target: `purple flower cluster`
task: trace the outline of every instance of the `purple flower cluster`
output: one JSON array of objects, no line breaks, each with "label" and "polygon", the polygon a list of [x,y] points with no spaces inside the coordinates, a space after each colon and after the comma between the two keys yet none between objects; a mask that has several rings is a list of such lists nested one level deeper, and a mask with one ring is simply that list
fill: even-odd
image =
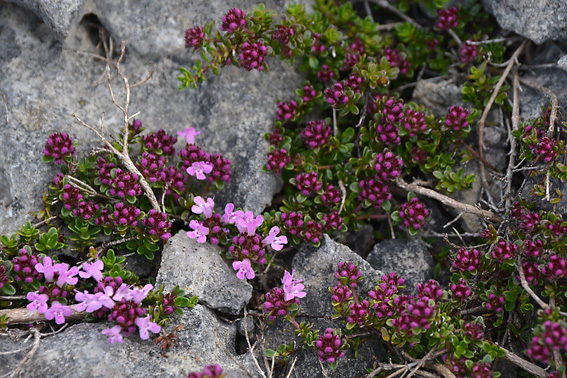
[{"label": "purple flower cluster", "polygon": [[467,119],[470,112],[468,109],[461,107],[455,106],[451,106],[448,110],[445,119],[445,125],[449,128],[456,132],[460,130],[464,129],[469,126]]},{"label": "purple flower cluster", "polygon": [[464,248],[460,248],[457,252],[457,254],[453,260],[452,266],[455,271],[460,272],[464,272],[468,271],[471,272],[477,270],[480,266],[480,260],[481,254],[477,249],[469,250]]},{"label": "purple flower cluster", "polygon": [[224,378],[225,376],[222,372],[222,368],[217,364],[213,364],[215,365],[209,365],[204,367],[202,372],[201,373],[195,372],[189,373],[187,378]]},{"label": "purple flower cluster", "polygon": [[388,185],[386,185],[383,181],[376,178],[375,180],[371,179],[367,180],[362,180],[357,184],[360,188],[358,195],[358,199],[361,201],[369,201],[375,208],[379,208],[384,201],[388,201],[392,199],[392,195],[388,189]]},{"label": "purple flower cluster", "polygon": [[277,149],[279,150],[274,150],[268,153],[268,161],[266,165],[267,170],[272,171],[277,174],[281,173],[281,171],[285,166],[291,162],[291,158],[290,158],[286,149]]},{"label": "purple flower cluster", "polygon": [[362,272],[361,272],[356,264],[352,262],[340,262],[336,271],[335,272],[335,277],[341,285],[352,288],[354,288],[357,286],[357,282],[361,280],[362,276]]},{"label": "purple flower cluster", "polygon": [[150,183],[154,183],[158,181],[165,181],[166,175],[164,167],[165,158],[146,152],[145,152],[139,156],[136,166],[142,174]]},{"label": "purple flower cluster", "polygon": [[317,72],[317,79],[323,83],[329,83],[333,80],[335,76],[335,72],[326,64],[321,65],[321,69]]},{"label": "purple flower cluster", "polygon": [[133,196],[137,196],[141,194],[141,186],[138,184],[139,178],[137,174],[125,171],[120,168],[115,168],[112,173],[112,178],[110,184],[110,188],[109,192],[111,196],[122,198],[127,196],[131,197]]},{"label": "purple flower cluster", "polygon": [[543,330],[539,330],[532,338],[530,345],[526,353],[531,357],[547,364],[552,351],[557,351],[563,353],[567,352],[567,331],[565,323],[546,320],[543,325]]},{"label": "purple flower cluster", "polygon": [[295,118],[297,111],[297,102],[294,100],[293,100],[286,102],[281,102],[283,101],[278,102],[277,119],[277,120],[284,121],[291,121]]},{"label": "purple flower cluster", "polygon": [[264,304],[264,309],[271,322],[277,317],[284,317],[291,311],[290,306],[295,305],[299,305],[299,298],[302,298],[306,296],[306,292],[302,291],[305,286],[300,282],[303,280],[294,279],[295,270],[293,270],[291,274],[286,269],[282,282],[282,288],[274,288],[266,294],[266,301]]},{"label": "purple flower cluster", "polygon": [[232,8],[223,16],[221,26],[221,30],[231,33],[243,28],[246,28],[247,26],[246,12],[240,9],[236,8]]},{"label": "purple flower cluster", "polygon": [[344,221],[337,211],[335,211],[329,214],[324,214],[323,219],[325,223],[324,228],[324,230],[339,230],[342,228]]},{"label": "purple flower cluster", "polygon": [[32,283],[34,279],[41,280],[43,276],[40,272],[35,269],[35,267],[39,262],[39,256],[28,252],[25,248],[19,249],[19,255],[12,259],[13,271],[15,272],[14,279],[17,283],[18,282]]},{"label": "purple flower cluster", "polygon": [[324,94],[325,94],[327,103],[334,108],[339,108],[344,105],[348,103],[349,98],[345,92],[347,87],[346,83],[342,82],[337,82],[332,87],[325,89]]},{"label": "purple flower cluster", "polygon": [[457,300],[458,301],[464,301],[468,299],[472,295],[472,291],[468,285],[466,280],[462,278],[460,278],[457,284],[452,283],[450,286],[451,291],[452,295],[452,298]]},{"label": "purple flower cluster", "polygon": [[329,125],[326,124],[325,121],[320,120],[318,121],[310,121],[305,128],[301,131],[301,136],[309,148],[314,149],[322,146],[328,141],[332,134],[332,130]]},{"label": "purple flower cluster", "polygon": [[127,206],[121,202],[114,205],[114,210],[112,214],[112,218],[114,225],[119,226],[127,226],[136,227],[139,219],[141,215],[141,210],[134,205]]},{"label": "purple flower cluster", "polygon": [[410,201],[401,205],[399,209],[399,215],[403,221],[403,225],[406,229],[411,227],[416,230],[426,226],[428,217],[430,212],[421,201],[414,196]]},{"label": "purple flower cluster", "polygon": [[333,329],[328,328],[325,330],[325,334],[321,335],[315,343],[315,347],[319,350],[318,354],[320,361],[325,362],[331,364],[335,363],[338,358],[344,357],[344,353],[341,349],[344,343],[339,336],[333,334]]},{"label": "purple flower cluster", "polygon": [[385,152],[377,154],[376,159],[376,163],[374,166],[378,176],[383,180],[386,181],[392,180],[402,174],[403,160],[390,151],[385,151]]},{"label": "purple flower cluster", "polygon": [[516,254],[517,247],[516,245],[504,240],[499,240],[493,249],[492,253],[492,257],[496,260],[502,263],[503,262],[514,258]]},{"label": "purple flower cluster", "polygon": [[57,164],[61,164],[63,160],[67,159],[75,155],[75,150],[72,139],[65,133],[52,133],[49,137],[45,145],[43,152],[45,156],[53,159]]},{"label": "purple flower cluster", "polygon": [[241,47],[239,59],[239,65],[245,69],[245,70],[250,71],[253,69],[256,69],[261,72],[264,68],[264,63],[265,57],[267,53],[267,47],[263,45],[263,41],[258,41],[254,43],[244,42]]},{"label": "purple flower cluster", "polygon": [[323,194],[321,194],[321,199],[324,206],[328,208],[334,206],[332,205],[338,204],[341,200],[341,194],[340,190],[332,185],[328,185],[325,189]]},{"label": "purple flower cluster", "polygon": [[420,133],[426,132],[427,126],[425,120],[425,115],[423,112],[419,112],[412,109],[407,109],[404,114],[404,116],[401,122],[402,127],[409,131],[409,136],[414,136]]},{"label": "purple flower cluster", "polygon": [[309,195],[320,190],[322,186],[322,181],[318,179],[316,172],[310,172],[306,173],[301,173],[295,176],[296,185],[298,190],[305,196]]},{"label": "purple flower cluster", "polygon": [[151,209],[148,214],[147,218],[143,219],[142,223],[146,228],[146,232],[151,235],[155,235],[161,239],[161,240],[166,241],[171,237],[171,233],[169,232],[171,228],[171,223],[167,219],[167,215],[163,213],[158,212],[154,209]]},{"label": "purple flower cluster", "polygon": [[82,201],[78,204],[77,208],[73,209],[73,214],[75,217],[79,217],[85,220],[89,220],[95,218],[98,213],[100,209],[100,205],[93,200],[87,201],[89,202]]},{"label": "purple flower cluster", "polygon": [[468,44],[467,42],[463,42],[460,46],[458,50],[458,52],[460,59],[462,63],[469,63],[475,60],[478,54],[478,47],[475,45]]},{"label": "purple flower cluster", "polygon": [[205,36],[204,32],[202,27],[196,26],[185,31],[185,46],[188,48],[193,48],[193,51],[197,51],[202,47]]},{"label": "purple flower cluster", "polygon": [[438,9],[438,18],[436,21],[436,25],[438,29],[444,30],[448,30],[457,27],[459,18],[458,15],[458,7],[454,7],[447,9]]},{"label": "purple flower cluster", "polygon": [[427,297],[436,300],[443,297],[443,290],[440,285],[436,280],[431,279],[426,283],[421,283],[417,284],[418,297]]},{"label": "purple flower cluster", "polygon": [[311,84],[307,84],[303,87],[302,92],[302,96],[301,96],[304,103],[308,103],[312,100],[317,96],[317,92],[315,88]]},{"label": "purple flower cluster", "polygon": [[177,141],[177,137],[166,134],[164,130],[161,129],[156,132],[152,134],[143,137],[143,145],[145,150],[152,153],[160,155],[172,155],[175,153],[175,149],[173,146]]},{"label": "purple flower cluster", "polygon": [[83,196],[80,191],[80,190],[74,187],[69,184],[65,184],[63,188],[63,194],[60,196],[64,204],[64,209],[70,210],[78,206],[81,201],[82,203]]},{"label": "purple flower cluster", "polygon": [[98,175],[99,175],[98,179],[102,185],[110,186],[113,178],[111,173],[114,168],[116,168],[116,164],[111,161],[109,161],[103,157],[97,159],[96,165],[98,170]]},{"label": "purple flower cluster", "polygon": [[401,75],[407,74],[411,69],[411,63],[407,59],[406,54],[396,49],[385,48],[384,55],[392,67],[397,67]]}]

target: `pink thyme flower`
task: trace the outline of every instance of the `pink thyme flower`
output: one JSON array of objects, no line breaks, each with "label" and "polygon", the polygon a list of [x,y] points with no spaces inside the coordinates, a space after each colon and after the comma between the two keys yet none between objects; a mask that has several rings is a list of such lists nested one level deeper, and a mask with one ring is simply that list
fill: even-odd
[{"label": "pink thyme flower", "polygon": [[264,245],[266,245],[270,244],[273,249],[277,251],[280,251],[283,247],[284,244],[287,244],[287,238],[285,235],[278,237],[276,236],[278,235],[280,231],[279,227],[275,226],[270,229],[269,234],[263,241]]},{"label": "pink thyme flower", "polygon": [[264,220],[263,216],[259,215],[255,218],[251,211],[247,211],[244,216],[238,219],[236,223],[236,227],[237,227],[240,233],[246,233],[249,235],[254,235],[256,231],[256,228],[262,224]]},{"label": "pink thyme flower", "polygon": [[110,344],[119,343],[123,343],[123,338],[121,334],[122,327],[119,325],[117,325],[113,327],[108,329],[103,330],[102,333],[103,334],[108,337]]},{"label": "pink thyme flower", "polygon": [[293,276],[295,272],[295,268],[291,274],[286,270],[284,274],[282,281],[284,293],[284,300],[289,301],[295,298],[302,298],[306,296],[306,292],[302,292],[304,285],[300,283],[303,280],[294,280]]},{"label": "pink thyme flower", "polygon": [[190,222],[190,226],[195,231],[189,231],[187,232],[187,236],[192,239],[197,239],[198,244],[199,243],[205,243],[206,241],[206,235],[208,235],[209,231],[209,229],[203,226],[199,221],[193,220]]},{"label": "pink thyme flower", "polygon": [[52,282],[53,280],[55,271],[52,263],[52,259],[48,256],[45,256],[42,261],[42,263],[35,264],[35,268],[37,272],[42,273],[46,282]]},{"label": "pink thyme flower", "polygon": [[199,161],[201,162],[194,162],[191,166],[186,169],[187,173],[191,176],[195,176],[199,180],[203,180],[207,177],[204,175],[212,172],[213,166],[210,164],[204,161]]},{"label": "pink thyme flower", "polygon": [[40,313],[45,313],[48,309],[47,301],[49,299],[47,295],[43,294],[39,294],[35,292],[28,292],[26,297],[32,303],[29,303],[26,307],[29,311],[33,311],[37,310]]},{"label": "pink thyme flower", "polygon": [[78,281],[78,277],[74,277],[79,273],[79,267],[73,267],[69,270],[69,265],[65,263],[58,264],[58,270],[59,276],[56,282],[57,286],[61,287],[61,288],[65,286],[65,284],[71,285],[75,285]]},{"label": "pink thyme flower", "polygon": [[53,320],[55,317],[55,322],[60,325],[65,323],[65,316],[70,316],[72,313],[72,309],[68,306],[64,306],[60,303],[56,301],[52,303],[51,308],[46,311],[44,315],[47,320]]},{"label": "pink thyme flower", "polygon": [[186,128],[182,131],[178,131],[177,134],[178,135],[185,138],[187,142],[187,144],[194,144],[195,142],[195,136],[201,133],[201,131],[196,131],[196,129],[191,126],[188,128]]},{"label": "pink thyme flower", "polygon": [[150,321],[150,316],[146,316],[148,317],[140,318],[141,317],[136,318],[135,323],[138,326],[139,330],[139,334],[141,339],[145,340],[149,339],[149,335],[148,331],[149,331],[155,334],[159,333],[161,331],[161,327],[156,323]]},{"label": "pink thyme flower", "polygon": [[143,301],[142,300],[146,298],[149,292],[153,289],[153,285],[149,284],[147,284],[142,288],[136,287],[132,288],[126,298],[126,300],[132,300],[134,303],[139,304]]},{"label": "pink thyme flower", "polygon": [[244,216],[244,212],[242,210],[238,210],[234,212],[233,213],[234,208],[234,204],[230,203],[228,203],[225,207],[225,213],[220,220],[224,223],[232,224],[238,221],[238,219],[242,218]]},{"label": "pink thyme flower", "polygon": [[[75,310],[80,312],[85,311],[89,313],[94,312],[98,310],[102,307],[102,303],[99,301],[100,295],[92,294],[87,291],[82,292],[77,292],[75,295],[75,301],[81,302],[74,306]],[[100,292],[96,294],[101,294]],[[114,303],[112,301],[112,306]]]},{"label": "pink thyme flower", "polygon": [[239,279],[243,280],[246,275],[247,280],[248,279],[252,279],[255,277],[255,273],[252,267],[251,268],[251,263],[249,259],[245,259],[242,261],[234,261],[232,265],[234,270],[237,270],[237,274],[236,274]]},{"label": "pink thyme flower", "polygon": [[198,196],[194,198],[195,205],[192,206],[191,210],[196,214],[201,214],[201,213],[206,217],[204,218],[209,218],[211,217],[213,213],[214,201],[212,198],[207,198],[206,203],[205,201],[202,197]]}]

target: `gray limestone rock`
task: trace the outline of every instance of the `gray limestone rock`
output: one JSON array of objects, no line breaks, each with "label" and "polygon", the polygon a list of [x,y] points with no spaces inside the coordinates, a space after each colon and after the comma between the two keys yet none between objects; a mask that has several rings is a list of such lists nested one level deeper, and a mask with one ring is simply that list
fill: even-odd
[{"label": "gray limestone rock", "polygon": [[567,40],[567,3],[563,0],[534,1],[532,0],[484,0],[483,3],[487,11],[495,17],[502,28],[510,30],[530,39],[538,45],[550,40],[559,40],[563,41]]},{"label": "gray limestone rock", "polygon": [[181,231],[170,239],[164,247],[161,264],[156,280],[157,285],[164,284],[166,291],[172,290],[177,285],[192,295],[196,295],[200,302],[211,308],[234,315],[238,314],[251,298],[252,292],[252,286],[245,281],[238,279],[233,271],[220,255],[220,249],[208,243],[200,244],[186,236],[185,232]]},{"label": "gray limestone rock", "polygon": [[371,266],[375,269],[380,269],[386,273],[395,272],[400,276],[406,280],[406,285],[409,290],[414,290],[416,284],[426,282],[432,278],[434,263],[425,243],[420,240],[409,240],[393,239],[384,241],[376,245],[370,254],[367,259]]},{"label": "gray limestone rock", "polygon": [[567,55],[563,55],[557,62],[558,66],[564,70],[566,70],[567,72]]},{"label": "gray limestone rock", "polygon": [[79,22],[83,14],[82,10],[86,0],[7,0],[6,2],[15,4],[32,12],[39,17],[52,32],[55,38],[59,41],[63,41],[73,30]]},{"label": "gray limestone rock", "polygon": [[[323,244],[318,248],[303,243],[293,260],[292,266],[295,271],[295,277],[304,280],[306,296],[300,300],[301,311],[296,319],[299,322],[307,321],[313,323],[313,330],[319,330],[319,334],[323,334],[326,328],[340,329],[345,327],[337,320],[324,319],[335,313],[331,304],[331,298],[328,288],[336,284],[334,273],[339,262],[350,261],[356,262],[364,278],[357,286],[357,292],[362,296],[366,297],[368,292],[373,288],[382,275],[381,271],[374,269],[356,253],[344,245],[337,243],[325,234]],[[376,338],[370,338],[359,347],[358,359],[354,357],[354,351],[351,349],[346,352],[344,358],[340,359],[337,370],[329,370],[325,364],[321,365],[315,350],[300,350],[297,354],[297,359],[294,372],[297,378],[350,378],[354,376],[365,376],[367,368],[371,367],[374,362],[380,362],[384,354],[383,348]],[[295,339],[293,328],[290,323],[278,317],[266,330],[266,336],[267,348],[275,349],[283,343],[288,344]],[[280,376],[286,376],[290,368],[289,362],[284,369]]]},{"label": "gray limestone rock", "polygon": [[[129,39],[123,69],[132,83],[147,76],[152,68],[156,71],[150,81],[132,91],[131,114],[138,112],[148,134],[162,128],[171,135],[191,125],[202,132],[195,142],[210,153],[220,153],[233,162],[232,182],[216,197],[219,207],[228,201],[255,213],[261,212],[282,185],[277,176],[261,169],[266,162],[269,145],[261,136],[273,128],[278,99],[290,100],[303,79],[294,69],[276,59],[268,60],[269,72],[247,72],[236,67],[225,67],[219,77],[211,75],[199,89],[178,92],[178,77],[181,64],[189,68],[194,58],[183,46],[184,29],[211,20],[219,21],[229,8],[225,3],[209,2],[185,2],[174,0],[140,3],[94,0],[85,5],[84,13],[93,12],[110,32],[117,47],[122,39]],[[106,135],[117,135],[121,127],[121,114],[112,103],[105,80],[94,86],[104,72],[105,64],[83,53],[104,54],[97,46],[98,30],[85,23],[80,24],[61,46],[52,35],[47,26],[21,7],[0,2],[0,80],[2,84],[0,100],[0,160],[2,188],[0,212],[0,234],[13,233],[27,220],[34,221],[29,213],[40,209],[43,194],[52,178],[58,171],[54,164],[41,163],[43,146],[49,135],[55,131],[68,133],[78,145],[76,153],[81,154],[101,145],[100,140],[72,117],[73,112],[86,122],[97,127],[104,121]],[[256,2],[242,0],[232,5],[251,10]],[[112,83],[119,100],[123,94],[116,74]],[[266,5],[284,11],[284,2],[271,1]],[[163,13],[157,12],[153,4],[163,5]],[[162,35],[156,32],[162,24],[167,26]]]},{"label": "gray limestone rock", "polygon": [[[75,324],[59,334],[41,339],[38,349],[33,358],[24,365],[21,375],[29,378],[50,377],[85,377],[101,378],[118,377],[122,378],[139,377],[186,377],[189,372],[200,372],[205,365],[218,363],[228,377],[243,378],[248,376],[238,364],[243,365],[255,378],[261,377],[249,354],[240,356],[234,350],[236,326],[220,322],[212,311],[200,305],[196,305],[193,309],[184,309],[184,314],[180,317],[174,317],[166,332],[170,332],[173,326],[180,324],[184,326],[183,330],[177,332],[176,344],[164,356],[160,347],[150,340],[141,340],[136,333],[124,338],[123,344],[110,344],[107,338],[101,331],[112,326],[109,322]],[[13,371],[28,349],[20,353],[3,355],[0,367],[0,374],[4,375]],[[13,351],[32,344],[33,338],[24,343],[24,338],[17,341],[6,338],[0,344],[0,352]]]},{"label": "gray limestone rock", "polygon": [[358,263],[358,267],[365,278],[359,283],[357,288],[362,295],[365,295],[376,286],[377,281],[381,278],[385,270],[373,268],[370,264],[346,246],[338,243],[325,234],[323,242],[319,249],[307,244],[302,245],[293,260],[292,266],[296,271],[296,277],[300,279],[309,277],[309,280],[305,282],[305,287],[306,297],[301,300],[301,307],[307,313],[325,316],[333,315],[334,313],[327,288],[335,286],[337,281],[334,275],[339,263],[350,261]]}]

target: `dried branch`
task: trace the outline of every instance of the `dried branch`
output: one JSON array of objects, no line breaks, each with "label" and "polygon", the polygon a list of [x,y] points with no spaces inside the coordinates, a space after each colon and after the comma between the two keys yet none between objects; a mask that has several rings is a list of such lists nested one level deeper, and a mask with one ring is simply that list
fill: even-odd
[{"label": "dried branch", "polygon": [[534,376],[544,378],[548,376],[546,371],[540,367],[530,362],[523,359],[512,352],[504,348],[500,347],[505,353],[503,359],[508,361],[512,363],[526,371],[534,375]]},{"label": "dried branch", "polygon": [[[128,150],[129,122],[130,120],[129,109],[131,98],[131,86],[127,78],[122,71],[121,64],[125,55],[126,40],[121,44],[121,54],[115,65],[118,73],[123,82],[125,93],[124,105],[120,105],[117,101],[115,97],[111,82],[112,77],[109,63],[107,60],[106,74],[108,85],[111,97],[114,104],[123,114],[123,118],[124,122],[123,129],[122,152],[118,151],[100,132],[80,119],[78,116],[73,113],[73,116],[84,126],[96,133],[96,134],[110,150],[114,154],[119,158],[121,162],[131,173],[136,174],[139,178],[139,182],[145,194],[150,201],[153,208],[160,213],[162,212],[156,197],[150,186],[141,173],[130,158]],[[139,85],[149,80],[153,73],[153,70],[148,77],[135,85]],[[105,48],[108,56],[108,48],[105,42]]]},{"label": "dried branch", "polygon": [[244,308],[244,322],[243,320],[245,335],[246,341],[249,348],[250,354],[254,362],[261,374],[263,378],[267,378],[265,374],[261,368],[254,354],[254,348],[256,344],[255,342],[254,346],[251,345],[248,333],[247,324],[247,316],[248,314],[246,308]]},{"label": "dried branch", "polygon": [[30,330],[34,337],[34,343],[32,348],[27,354],[19,363],[16,369],[10,374],[6,376],[10,377],[14,377],[16,376],[20,377],[21,371],[27,362],[29,362],[36,352],[39,347],[41,336],[40,332],[37,329],[33,328]]},{"label": "dried branch", "polygon": [[399,177],[397,177],[395,183],[400,187],[408,191],[412,191],[418,194],[437,200],[445,205],[455,208],[463,212],[474,214],[480,217],[496,222],[502,222],[503,218],[492,212],[467,204],[462,203],[435,191],[418,185],[414,183],[409,184]]},{"label": "dried branch", "polygon": [[[17,308],[15,309],[0,310],[0,317],[6,315],[8,319],[5,323],[6,325],[27,324],[39,322],[43,322],[48,321],[43,314],[36,311],[30,311],[25,308]],[[85,312],[79,312],[74,309],[74,306],[70,306],[73,311],[71,315],[65,318],[72,321],[81,320],[85,317]]]},{"label": "dried branch", "polygon": [[384,8],[398,16],[398,17],[411,24],[417,27],[417,28],[421,28],[421,25],[414,20],[410,17],[405,14],[392,5],[386,0],[365,0],[367,1],[378,5],[383,8]]},{"label": "dried branch", "polygon": [[515,68],[513,75],[513,98],[512,121],[512,130],[509,130],[508,135],[510,143],[509,162],[505,178],[506,187],[504,195],[506,213],[508,213],[513,205],[511,198],[513,169],[515,164],[516,150],[516,140],[512,133],[513,131],[517,130],[520,117],[519,114],[519,81],[518,70]]},{"label": "dried branch", "polygon": [[[518,57],[527,44],[528,40],[524,40],[522,43],[514,53],[510,59],[508,64],[496,85],[494,86],[492,94],[488,102],[485,107],[478,124],[478,138],[479,154],[481,162],[483,162],[480,167],[481,173],[481,179],[484,187],[487,187],[487,182],[484,162],[484,151],[485,147],[484,140],[484,128],[487,117],[498,94],[513,66],[517,61]],[[486,191],[489,196],[488,190],[486,190]]]}]

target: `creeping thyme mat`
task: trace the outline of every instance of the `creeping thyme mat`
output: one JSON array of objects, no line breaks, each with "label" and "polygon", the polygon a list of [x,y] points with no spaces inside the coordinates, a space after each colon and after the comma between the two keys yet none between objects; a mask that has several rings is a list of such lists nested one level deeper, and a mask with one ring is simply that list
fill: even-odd
[{"label": "creeping thyme mat", "polygon": [[[306,76],[297,92],[274,104],[274,128],[264,136],[270,145],[264,170],[283,178],[283,188],[262,215],[236,206],[232,201],[220,206],[214,194],[232,180],[232,162],[221,154],[199,147],[199,125],[146,134],[130,93],[151,79],[151,75],[135,83],[122,68],[127,45],[123,41],[118,59],[104,58],[110,98],[121,115],[120,135],[112,138],[74,113],[77,122],[100,138],[102,146],[85,156],[77,156],[71,137],[63,130],[53,133],[44,144],[44,161],[61,167],[47,191],[36,224],[25,223],[16,234],[2,236],[0,273],[1,327],[32,334],[37,342],[12,374],[17,375],[34,354],[44,333],[33,325],[47,323],[61,331],[68,323],[107,320],[110,326],[101,331],[111,344],[122,344],[125,337],[153,340],[163,352],[175,345],[179,326],[174,315],[195,307],[200,299],[179,285],[171,290],[155,285],[155,275],[141,278],[125,268],[126,257],[136,254],[151,260],[160,257],[165,243],[177,232],[200,244],[218,245],[224,260],[239,280],[252,282],[255,296],[242,311],[245,325],[251,317],[262,331],[283,318],[295,331],[290,340],[276,347],[266,347],[256,331],[245,328],[246,350],[262,377],[289,377],[303,368],[297,362],[299,353],[314,353],[325,376],[341,373],[341,364],[350,350],[354,359],[364,343],[379,343],[385,350],[384,359],[342,376],[391,377],[498,377],[502,360],[516,367],[523,376],[564,377],[567,339],[565,291],[567,274],[566,225],[556,207],[562,200],[561,184],[567,177],[565,131],[554,93],[537,83],[521,79],[520,70],[532,46],[517,35],[503,35],[476,1],[450,7],[443,1],[406,2],[317,0],[310,13],[300,4],[290,4],[285,15],[277,15],[261,4],[251,10],[230,8],[216,30],[214,20],[185,30],[186,46],[195,57],[192,70],[181,68],[180,89],[198,89],[206,79],[230,64],[249,71],[266,71],[273,56],[289,62]],[[360,289],[366,279],[357,261],[339,261],[333,269],[334,285],[325,289],[337,328],[319,328],[317,317],[302,310],[311,278],[288,267],[299,246],[321,247],[327,237],[344,240],[360,230],[370,233],[373,244],[389,239],[426,240],[437,263],[435,277],[410,287],[400,272],[384,272],[368,292]],[[411,100],[419,81],[444,78],[459,86],[461,95],[440,113]],[[519,89],[522,85],[541,91],[550,99],[536,119],[520,120]],[[506,129],[507,159],[500,165],[487,152],[485,136],[490,127]],[[187,372],[190,378],[225,378],[218,361],[203,361],[201,372]],[[119,77],[124,91],[118,96],[111,77]],[[478,195],[472,204],[461,199],[468,190]],[[75,260],[62,256],[67,248],[78,252]],[[475,217],[474,227],[460,219],[468,214]]]}]

